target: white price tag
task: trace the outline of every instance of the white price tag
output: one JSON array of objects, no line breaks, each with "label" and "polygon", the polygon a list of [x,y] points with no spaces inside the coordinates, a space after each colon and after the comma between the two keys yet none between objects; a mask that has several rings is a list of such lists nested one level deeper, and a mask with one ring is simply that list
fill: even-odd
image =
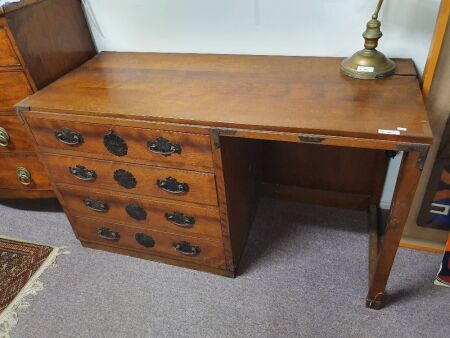
[{"label": "white price tag", "polygon": [[374,67],[366,66],[358,66],[357,69],[358,72],[360,72],[373,73],[374,71]]},{"label": "white price tag", "polygon": [[392,130],[378,129],[378,133],[381,134],[396,135],[400,135],[400,131],[398,130]]}]

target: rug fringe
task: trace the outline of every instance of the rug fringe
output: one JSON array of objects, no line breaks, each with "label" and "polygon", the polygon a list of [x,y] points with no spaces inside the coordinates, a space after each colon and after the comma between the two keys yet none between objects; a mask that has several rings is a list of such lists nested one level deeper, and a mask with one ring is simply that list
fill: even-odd
[{"label": "rug fringe", "polygon": [[39,291],[43,290],[43,284],[39,278],[44,271],[50,266],[55,266],[57,257],[62,254],[70,254],[70,252],[61,247],[55,247],[45,261],[35,273],[11,303],[3,311],[0,315],[0,338],[10,338],[10,333],[18,323],[18,310],[28,308],[31,304],[25,298],[36,295]]}]

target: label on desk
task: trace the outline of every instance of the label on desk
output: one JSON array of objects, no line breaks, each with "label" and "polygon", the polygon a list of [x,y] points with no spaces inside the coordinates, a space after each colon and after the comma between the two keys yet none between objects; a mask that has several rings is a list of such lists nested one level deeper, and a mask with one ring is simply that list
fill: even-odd
[{"label": "label on desk", "polygon": [[358,66],[357,69],[358,72],[360,72],[373,73],[374,71],[374,67],[366,66]]},{"label": "label on desk", "polygon": [[396,135],[400,135],[400,131],[398,130],[390,130],[382,129],[378,129],[378,133],[381,134]]}]

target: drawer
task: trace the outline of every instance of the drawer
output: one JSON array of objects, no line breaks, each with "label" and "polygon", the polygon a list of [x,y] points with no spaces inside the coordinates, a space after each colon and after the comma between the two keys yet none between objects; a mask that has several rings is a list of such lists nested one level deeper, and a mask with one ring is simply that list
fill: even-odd
[{"label": "drawer", "polygon": [[16,115],[4,115],[0,117],[0,152],[25,151],[33,151],[32,145],[30,141],[30,138],[25,128],[20,122]]},{"label": "drawer", "polygon": [[57,183],[74,184],[99,189],[112,190],[182,201],[213,205],[217,205],[217,196],[215,184],[215,178],[213,174],[140,165],[135,165],[116,162],[55,155],[44,155],[45,161],[53,180]]},{"label": "drawer", "polygon": [[160,163],[165,166],[177,167],[188,166],[212,170],[213,166],[210,136],[196,134],[148,129],[67,121],[55,119],[48,119],[29,116],[27,120],[40,147],[53,150],[53,152],[66,151],[78,152],[83,155],[90,154],[106,159],[133,162],[144,161],[145,165],[149,162]]},{"label": "drawer", "polygon": [[4,28],[0,28],[0,66],[8,66],[19,65],[20,63],[12,46],[8,37],[5,29]]},{"label": "drawer", "polygon": [[221,240],[222,236],[220,223],[219,212],[216,208],[195,207],[173,202],[165,202],[155,199],[148,199],[119,194],[110,194],[70,188],[66,186],[59,186],[58,190],[62,194],[63,204],[70,214],[91,217],[100,217],[114,221],[161,231],[190,236],[205,236]]},{"label": "drawer", "polygon": [[122,225],[111,222],[85,218],[76,217],[72,217],[73,226],[80,240],[98,243],[121,248],[129,249],[153,255],[168,257],[184,261],[189,261],[215,267],[223,267],[225,262],[223,246],[221,242],[208,241],[182,236],[164,233],[141,228]]},{"label": "drawer", "polygon": [[28,96],[33,92],[24,73],[17,71],[6,71],[4,72],[0,71],[0,109],[11,109],[14,105]]},{"label": "drawer", "polygon": [[[1,166],[0,175],[0,187],[10,189],[22,189],[31,190],[35,189],[40,190],[50,190],[51,188],[50,183],[46,175],[43,167],[37,157],[32,155],[5,154],[0,155]],[[21,175],[22,183],[19,179],[18,173]],[[19,170],[19,173],[17,171],[18,168],[23,168],[26,170]]]}]

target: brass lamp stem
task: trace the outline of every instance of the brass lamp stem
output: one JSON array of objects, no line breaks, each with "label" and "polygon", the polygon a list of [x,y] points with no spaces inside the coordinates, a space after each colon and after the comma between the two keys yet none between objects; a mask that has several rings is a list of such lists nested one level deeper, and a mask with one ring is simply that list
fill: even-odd
[{"label": "brass lamp stem", "polygon": [[365,40],[364,45],[364,49],[356,53],[351,57],[344,60],[341,65],[341,72],[348,76],[360,79],[377,79],[391,75],[395,69],[395,63],[384,56],[384,54],[375,49],[378,45],[378,41],[383,35],[380,28],[382,23],[377,19],[384,0],[379,0],[371,19],[366,25],[366,29],[362,36]]},{"label": "brass lamp stem", "polygon": [[378,15],[384,0],[379,0],[379,1],[375,10],[374,14],[372,15],[372,19],[376,20],[377,18],[378,20]]}]

